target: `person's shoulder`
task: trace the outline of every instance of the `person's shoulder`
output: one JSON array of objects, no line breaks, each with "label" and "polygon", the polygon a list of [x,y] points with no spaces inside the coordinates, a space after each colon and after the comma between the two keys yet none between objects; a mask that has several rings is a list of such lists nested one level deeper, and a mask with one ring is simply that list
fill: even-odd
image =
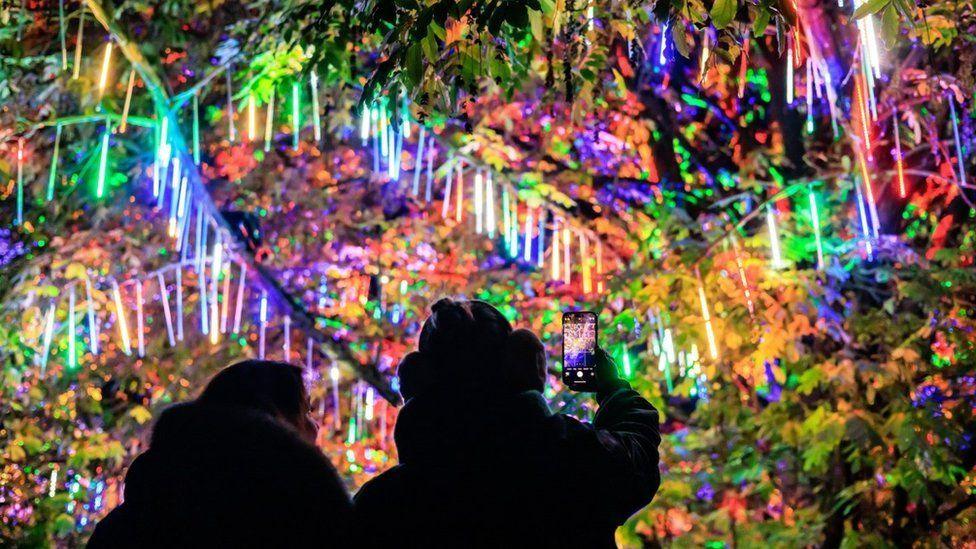
[{"label": "person's shoulder", "polygon": [[353,498],[354,506],[359,507],[373,505],[380,501],[401,497],[406,491],[405,485],[407,473],[404,465],[396,465],[373,478],[362,485]]}]

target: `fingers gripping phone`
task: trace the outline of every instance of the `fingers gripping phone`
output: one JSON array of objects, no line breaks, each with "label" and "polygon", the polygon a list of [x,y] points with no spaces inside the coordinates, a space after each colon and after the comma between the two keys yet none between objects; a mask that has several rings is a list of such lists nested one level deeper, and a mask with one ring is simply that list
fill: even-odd
[{"label": "fingers gripping phone", "polygon": [[563,339],[563,367],[562,378],[564,385],[575,391],[591,392],[595,390],[596,378],[597,320],[596,313],[589,311],[565,312],[562,317],[563,327],[562,331]]}]

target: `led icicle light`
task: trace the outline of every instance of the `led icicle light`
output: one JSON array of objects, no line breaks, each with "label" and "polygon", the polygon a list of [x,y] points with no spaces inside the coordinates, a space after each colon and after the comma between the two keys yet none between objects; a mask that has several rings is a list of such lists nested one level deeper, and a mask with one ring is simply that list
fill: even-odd
[{"label": "led icicle light", "polygon": [[718,360],[718,351],[710,314],[704,288],[701,284],[699,277],[698,293],[700,300],[702,315],[704,321],[709,348],[710,357],[714,360]]},{"label": "led icicle light", "polygon": [[129,335],[125,314],[121,300],[120,288],[116,280],[112,279],[112,288],[113,298],[116,310],[116,321],[118,326],[124,354],[130,355],[131,351]]},{"label": "led icicle light", "polygon": [[112,50],[112,43],[110,40],[106,45],[104,52],[102,66],[98,84],[99,100],[103,96],[107,83],[107,77],[110,65]]}]

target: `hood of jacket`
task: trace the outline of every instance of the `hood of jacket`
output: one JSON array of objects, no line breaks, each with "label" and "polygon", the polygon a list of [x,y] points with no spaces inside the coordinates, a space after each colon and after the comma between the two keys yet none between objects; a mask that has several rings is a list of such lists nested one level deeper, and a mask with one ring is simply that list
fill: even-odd
[{"label": "hood of jacket", "polygon": [[553,415],[541,393],[537,391],[529,391],[507,396],[459,394],[446,390],[431,390],[411,399],[402,407],[397,419],[394,436],[401,464],[442,463],[448,455],[454,463],[470,462],[476,463],[494,459],[501,454],[509,458],[538,455],[538,449],[548,443],[557,416]]}]

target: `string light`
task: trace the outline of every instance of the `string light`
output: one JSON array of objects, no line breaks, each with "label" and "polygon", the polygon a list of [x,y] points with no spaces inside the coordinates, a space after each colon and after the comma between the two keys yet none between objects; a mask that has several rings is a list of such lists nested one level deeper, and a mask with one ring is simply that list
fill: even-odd
[{"label": "string light", "polygon": [[236,127],[234,121],[235,113],[233,101],[233,87],[231,66],[229,65],[225,69],[226,89],[227,119],[228,121],[228,136],[230,144],[236,142]]},{"label": "string light", "polygon": [[223,264],[223,252],[222,233],[217,230],[211,262],[211,292],[210,305],[211,307],[209,316],[210,320],[210,343],[216,345],[219,341],[220,337],[218,290],[219,281]]},{"label": "string light", "polygon": [[293,150],[298,150],[301,130],[300,125],[300,92],[299,81],[292,82],[292,118]]},{"label": "string light", "polygon": [[480,235],[483,231],[483,213],[484,209],[483,196],[483,177],[480,171],[476,171],[474,178],[474,203],[475,211],[476,233]]},{"label": "string light", "polygon": [[229,310],[231,279],[231,262],[229,258],[222,268],[223,272],[223,282],[220,317],[220,331],[222,334],[226,334],[228,330]]},{"label": "string light", "polygon": [[105,182],[107,166],[107,157],[109,145],[110,124],[107,121],[102,135],[98,171],[96,193],[96,197],[99,198],[103,197],[105,188]]},{"label": "string light", "polygon": [[199,100],[198,93],[195,92],[192,99],[193,111],[192,142],[193,151],[192,152],[194,165],[199,165],[201,161],[200,132],[199,109]]},{"label": "string light", "polygon": [[900,135],[898,121],[898,112],[896,106],[892,114],[893,128],[893,134],[895,145],[894,157],[896,165],[899,195],[902,199],[906,197],[906,191],[904,175],[904,168],[903,157],[900,139]]},{"label": "string light", "polygon": [[43,338],[43,351],[41,355],[41,376],[43,377],[46,371],[53,336],[56,305],[53,301],[49,306],[45,316]]},{"label": "string light", "polygon": [[130,69],[127,80],[126,93],[120,124],[118,130],[119,134],[126,133],[128,117],[130,109],[132,95],[134,87],[135,77],[135,69]]},{"label": "string light", "polygon": [[950,91],[949,96],[949,101],[952,127],[957,160],[959,184],[962,186],[966,185],[966,176],[964,164],[964,160],[959,131],[954,95]]},{"label": "string light", "polygon": [[160,298],[164,314],[167,337],[170,347],[175,347],[176,344],[173,329],[173,322],[170,308],[168,288],[161,272],[157,272],[157,276]]},{"label": "string light", "polygon": [[311,94],[313,117],[313,136],[316,143],[321,143],[322,137],[320,112],[318,92],[318,79],[316,71],[312,71],[310,77]]},{"label": "string light", "polygon": [[18,142],[16,161],[17,166],[16,213],[15,225],[19,226],[23,225],[24,205],[24,190],[23,171],[24,149],[24,141],[21,137]]},{"label": "string light", "polygon": [[794,88],[795,82],[793,58],[793,45],[791,40],[787,49],[786,72],[785,90],[786,96],[786,102],[788,105],[792,105],[794,101]]},{"label": "string light", "polygon": [[334,430],[338,431],[341,427],[340,401],[339,390],[339,370],[337,366],[333,365],[330,368],[330,377],[332,384],[333,408],[333,424]]},{"label": "string light", "polygon": [[141,280],[136,280],[135,288],[136,286],[137,314],[137,353],[140,358],[145,356],[144,331],[144,308],[142,290],[142,284]]},{"label": "string light", "polygon": [[240,331],[242,316],[242,310],[244,299],[244,292],[246,284],[247,267],[245,263],[241,262],[240,269],[239,280],[236,295],[235,310],[232,333],[236,334]]},{"label": "string light", "polygon": [[90,349],[93,355],[97,356],[99,353],[99,347],[98,343],[99,333],[98,326],[95,320],[94,301],[93,301],[91,280],[86,276],[85,280],[86,300],[86,312],[88,320],[90,344]]},{"label": "string light", "polygon": [[455,220],[459,223],[463,220],[463,196],[464,188],[463,171],[459,162],[456,170],[457,178],[457,183],[455,209]]},{"label": "string light", "polygon": [[79,19],[73,67],[72,80],[77,80],[80,75],[81,60],[83,43],[83,35],[85,19],[87,12],[87,3],[82,2],[82,10]]},{"label": "string light", "polygon": [[99,101],[102,97],[107,84],[107,78],[110,67],[112,48],[112,43],[110,40],[106,45],[104,53],[101,72],[98,83],[98,93]]},{"label": "string light", "polygon": [[561,262],[560,257],[560,236],[559,220],[554,220],[552,244],[551,265],[551,271],[550,276],[553,281],[559,280],[560,276],[560,266]]},{"label": "string light", "polygon": [[423,164],[425,140],[426,134],[426,127],[421,124],[418,138],[418,142],[416,152],[414,158],[414,169],[412,187],[412,194],[415,198],[419,192],[420,175]]},{"label": "string light", "polygon": [[291,324],[291,316],[285,315],[283,319],[283,343],[282,347],[284,360],[286,362],[290,362],[291,354],[291,344],[290,340]]},{"label": "string light", "polygon": [[365,146],[370,135],[371,117],[370,107],[368,105],[364,105],[360,120],[360,136],[363,146]]},{"label": "string light", "polygon": [[701,283],[700,276],[699,274],[699,282],[698,291],[701,307],[703,319],[705,323],[706,332],[709,348],[710,357],[714,360],[718,360],[718,351],[710,314],[704,288]]},{"label": "string light", "polygon": [[259,347],[258,356],[261,360],[265,358],[265,350],[266,330],[268,315],[268,296],[266,290],[262,290],[260,299],[259,312]]},{"label": "string light", "polygon": [[563,244],[563,263],[564,267],[563,272],[563,280],[565,284],[570,284],[571,280],[571,268],[570,231],[568,224],[564,225],[562,238]]},{"label": "string light", "polygon": [[72,370],[77,369],[76,340],[76,295],[75,286],[72,284],[69,289],[68,333],[67,337],[68,341],[67,369]]},{"label": "string light", "polygon": [[442,207],[442,217],[447,220],[449,213],[450,203],[452,192],[452,185],[453,179],[452,175],[453,169],[449,168],[446,173],[445,178],[445,188]]},{"label": "string light", "polygon": [[114,302],[116,310],[116,321],[118,325],[122,346],[123,353],[127,355],[131,354],[129,334],[125,315],[121,300],[120,289],[117,281],[113,279],[111,283]]},{"label": "string light", "polygon": [[62,131],[62,127],[59,122],[56,126],[56,130],[54,148],[51,159],[47,188],[45,197],[47,202],[53,201],[59,158],[60,144]]},{"label": "string light", "polygon": [[533,234],[532,232],[534,227],[533,212],[532,208],[527,206],[526,211],[526,215],[524,229],[524,237],[523,260],[527,262],[531,261],[532,251]]},{"label": "string light", "polygon": [[264,150],[266,152],[270,152],[274,126],[274,114],[275,92],[274,86],[272,88],[268,103],[266,115],[265,132],[264,139],[265,137]]},{"label": "string light", "polygon": [[176,271],[176,283],[175,287],[176,297],[176,339],[179,341],[183,341],[184,337],[184,325],[183,321],[184,317],[183,304],[183,285],[182,278],[183,268],[181,264]]},{"label": "string light", "polygon": [[583,292],[584,294],[588,294],[592,293],[592,287],[591,270],[587,239],[581,234],[579,234],[579,243],[581,259]]},{"label": "string light", "polygon": [[488,171],[486,178],[486,194],[485,199],[487,232],[490,239],[494,239],[497,224],[495,214],[495,196],[493,179],[491,171]]}]

